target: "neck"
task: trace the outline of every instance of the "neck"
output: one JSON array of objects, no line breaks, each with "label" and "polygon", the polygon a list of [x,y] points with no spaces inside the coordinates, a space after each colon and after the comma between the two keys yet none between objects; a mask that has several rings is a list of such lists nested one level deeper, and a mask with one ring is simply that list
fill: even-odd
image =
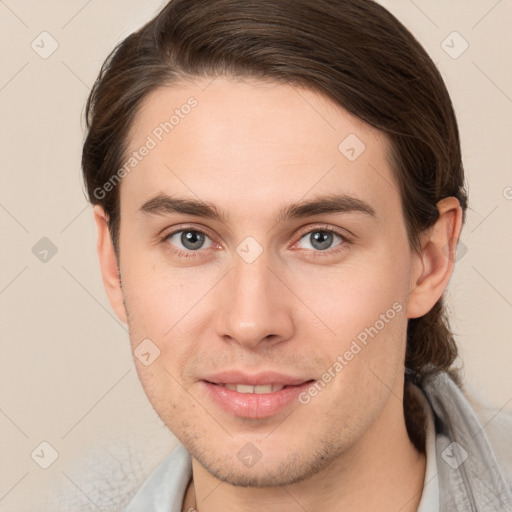
[{"label": "neck", "polygon": [[[313,512],[376,510],[383,512],[416,512],[421,498],[426,468],[426,454],[418,452],[409,439],[403,415],[403,404],[392,395],[379,417],[360,440],[325,469],[302,481],[288,486],[260,488],[236,487],[216,479],[193,458],[192,463],[193,477],[185,495],[183,511],[196,510],[200,512],[247,512],[263,510],[270,512],[294,512],[302,510]],[[402,419],[397,426],[397,417]]]}]

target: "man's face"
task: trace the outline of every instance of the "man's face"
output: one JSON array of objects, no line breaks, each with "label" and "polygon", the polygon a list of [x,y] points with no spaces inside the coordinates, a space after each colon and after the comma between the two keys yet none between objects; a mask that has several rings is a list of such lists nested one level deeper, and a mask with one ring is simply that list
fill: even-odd
[{"label": "man's face", "polygon": [[[403,419],[402,398],[407,306],[415,257],[409,249],[399,196],[388,159],[389,145],[383,134],[314,92],[286,85],[216,78],[158,90],[146,99],[132,126],[129,153],[147,144],[151,149],[121,183],[120,268],[132,350],[146,339],[146,360],[160,354],[149,366],[135,360],[145,392],[159,416],[191,453],[212,475],[236,485],[273,486],[296,482],[328,466],[335,458],[373,447]],[[212,218],[203,211],[175,211],[149,202],[158,195],[210,204],[221,215]],[[326,196],[341,196],[326,208],[306,211],[286,210],[290,205],[310,202]],[[178,108],[179,120],[167,134],[161,127]],[[192,109],[181,108],[191,96],[198,102]]]}]

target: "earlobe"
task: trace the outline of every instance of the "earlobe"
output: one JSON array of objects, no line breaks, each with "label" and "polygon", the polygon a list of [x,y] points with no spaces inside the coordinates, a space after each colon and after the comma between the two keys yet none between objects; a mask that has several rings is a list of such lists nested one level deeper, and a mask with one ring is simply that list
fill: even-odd
[{"label": "earlobe", "polygon": [[428,313],[442,295],[447,286],[453,271],[454,266],[456,249],[462,226],[462,209],[456,197],[449,197],[440,201],[437,205],[439,217],[435,224],[423,236],[420,253],[416,255],[415,270],[412,277],[407,313],[408,318],[418,318]]},{"label": "earlobe", "polygon": [[106,214],[101,206],[97,205],[93,209],[95,222],[97,229],[97,249],[102,276],[104,286],[110,303],[116,314],[122,322],[127,323],[127,317],[124,302],[124,298],[119,277],[119,270],[117,260],[110,236]]}]

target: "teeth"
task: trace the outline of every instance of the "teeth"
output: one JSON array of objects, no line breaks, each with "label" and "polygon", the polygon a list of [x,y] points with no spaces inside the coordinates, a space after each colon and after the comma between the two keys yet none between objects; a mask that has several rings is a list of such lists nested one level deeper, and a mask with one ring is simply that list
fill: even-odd
[{"label": "teeth", "polygon": [[281,385],[273,385],[271,384],[254,386],[241,384],[224,384],[224,386],[231,390],[236,391],[240,393],[253,393],[257,394],[268,393],[279,391],[285,387]]}]

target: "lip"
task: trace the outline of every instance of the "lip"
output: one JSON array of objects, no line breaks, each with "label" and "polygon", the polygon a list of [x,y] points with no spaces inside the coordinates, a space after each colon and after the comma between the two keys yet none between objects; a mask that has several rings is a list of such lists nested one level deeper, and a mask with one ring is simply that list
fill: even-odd
[{"label": "lip", "polygon": [[[199,383],[204,387],[210,398],[223,410],[229,414],[241,418],[260,419],[269,417],[277,414],[293,404],[301,393],[311,386],[314,380],[289,376],[275,372],[265,372],[252,375],[238,371],[226,371],[207,377]],[[270,393],[241,393],[227,388],[220,384],[242,384],[254,386],[268,384],[287,386],[280,390]]]},{"label": "lip", "polygon": [[299,385],[311,379],[291,376],[277,372],[271,371],[260,372],[256,374],[247,373],[237,370],[230,370],[217,373],[203,377],[201,380],[217,384],[240,384],[256,386],[258,385],[273,384],[288,386],[292,386]]}]

